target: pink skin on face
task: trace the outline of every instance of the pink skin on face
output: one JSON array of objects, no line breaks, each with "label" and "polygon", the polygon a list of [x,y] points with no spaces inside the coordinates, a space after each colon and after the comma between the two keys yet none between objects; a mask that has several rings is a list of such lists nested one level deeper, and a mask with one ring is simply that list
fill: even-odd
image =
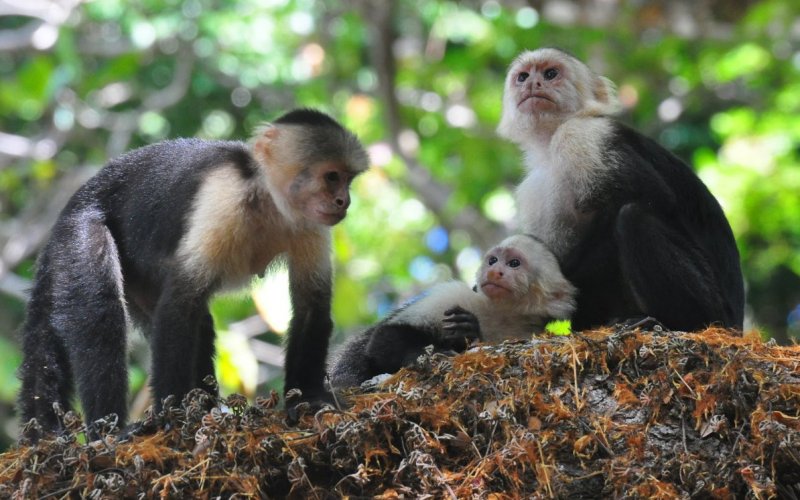
[{"label": "pink skin on face", "polygon": [[521,101],[518,108],[521,112],[531,114],[536,112],[551,111],[557,108],[556,104],[546,93],[534,93],[536,94],[530,95]]},{"label": "pink skin on face", "polygon": [[540,61],[527,64],[518,69],[512,77],[514,79],[512,84],[517,87],[519,95],[517,106],[520,112],[529,113],[552,111],[557,109],[557,93],[553,90],[560,85],[562,70],[560,66],[549,61]]},{"label": "pink skin on face", "polygon": [[527,264],[523,257],[517,252],[511,249],[494,249],[496,250],[488,255],[483,265],[484,269],[481,274],[479,281],[479,285],[483,293],[493,301],[499,300],[503,300],[515,294],[515,279],[520,273],[527,273]]},{"label": "pink skin on face", "polygon": [[312,204],[307,210],[308,217],[322,224],[330,226],[335,225],[345,218],[350,202],[349,190],[351,182],[355,176],[344,167],[336,164],[329,164],[318,170],[319,184],[324,186],[319,192],[315,193]]}]

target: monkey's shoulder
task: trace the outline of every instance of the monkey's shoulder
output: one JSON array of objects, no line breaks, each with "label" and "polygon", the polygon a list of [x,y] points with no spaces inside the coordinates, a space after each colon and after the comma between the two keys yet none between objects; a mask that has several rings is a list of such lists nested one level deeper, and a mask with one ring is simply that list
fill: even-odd
[{"label": "monkey's shoulder", "polygon": [[571,165],[592,167],[599,163],[608,164],[619,164],[634,159],[655,164],[677,164],[688,168],[683,161],[653,139],[631,127],[611,117],[603,116],[578,116],[565,121],[554,133],[549,150]]},{"label": "monkey's shoulder", "polygon": [[579,116],[565,121],[555,132],[552,137],[549,149],[552,157],[562,164],[566,164],[574,168],[584,168],[589,169],[595,167],[602,166],[602,160],[610,139],[616,132],[617,123],[609,117],[593,117]]},{"label": "monkey's shoulder", "polygon": [[103,169],[106,175],[115,175],[128,179],[141,181],[149,179],[159,183],[170,177],[184,177],[192,173],[197,173],[227,165],[233,166],[245,177],[251,177],[256,171],[255,161],[247,145],[240,141],[207,140],[196,138],[177,138],[151,144],[134,149],[112,159]]},{"label": "monkey's shoulder", "polygon": [[147,220],[149,215],[171,219],[174,214],[184,220],[202,187],[221,175],[226,176],[234,184],[253,178],[257,171],[257,165],[245,143],[237,141],[218,141],[193,138],[179,138],[160,142],[134,149],[112,159],[91,179],[82,188],[78,198],[84,197],[100,204],[106,212],[113,212],[118,215],[129,216],[130,207],[136,206],[138,212],[145,212],[144,216],[137,216],[137,220]]},{"label": "monkey's shoulder", "polygon": [[578,117],[566,121],[554,135],[550,149],[558,159],[558,170],[571,181],[577,193],[590,193],[606,199],[615,194],[627,196],[636,195],[631,189],[644,196],[672,192],[679,196],[681,191],[688,189],[692,195],[698,195],[697,190],[702,190],[702,184],[687,162],[683,160],[653,139],[631,127],[611,117]]}]

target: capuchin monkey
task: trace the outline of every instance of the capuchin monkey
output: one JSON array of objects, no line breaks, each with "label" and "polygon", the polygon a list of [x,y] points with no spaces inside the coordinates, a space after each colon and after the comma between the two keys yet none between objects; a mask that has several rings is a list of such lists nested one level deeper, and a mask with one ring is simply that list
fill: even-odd
[{"label": "capuchin monkey", "polygon": [[572,320],[573,328],[580,329],[632,318],[653,317],[672,329],[692,331],[714,324],[741,329],[743,325],[744,289],[738,253],[733,233],[717,201],[688,165],[655,142],[610,118],[620,109],[612,82],[591,72],[587,66],[569,54],[551,47],[523,53],[512,63],[505,82],[502,116],[497,133],[517,144],[523,150],[527,175],[516,191],[521,230],[537,236],[553,250],[567,279],[578,288],[577,308]]},{"label": "capuchin monkey", "polygon": [[127,416],[126,330],[131,322],[147,333],[152,354],[152,387],[157,409],[168,394],[180,398],[194,387],[216,391],[202,381],[214,372],[215,334],[207,303],[213,292],[242,285],[280,261],[288,265],[293,312],[285,357],[285,390],[300,388],[304,401],[330,400],[323,385],[327,350],[331,331],[331,228],[345,217],[350,201],[349,188],[354,178],[368,167],[368,156],[359,139],[326,114],[299,108],[258,129],[250,143],[193,139],[171,140],[133,150],[111,161],[75,193],[61,214],[41,255],[22,334],[23,356],[19,402],[23,422],[35,417],[46,432],[62,430],[53,403],[69,410],[75,383],[88,424],[113,412],[123,424]]},{"label": "capuchin monkey", "polygon": [[542,331],[549,320],[568,318],[574,309],[575,288],[564,278],[552,253],[538,240],[528,235],[516,235],[508,238],[487,252],[477,273],[475,289],[460,281],[445,282],[434,287],[395,311],[375,326],[349,340],[334,356],[330,373],[331,385],[338,388],[358,385],[376,375],[395,372],[404,366],[411,365],[431,344],[436,352],[452,353],[464,351],[469,343],[476,340],[491,342],[514,338],[528,338],[533,332]]}]

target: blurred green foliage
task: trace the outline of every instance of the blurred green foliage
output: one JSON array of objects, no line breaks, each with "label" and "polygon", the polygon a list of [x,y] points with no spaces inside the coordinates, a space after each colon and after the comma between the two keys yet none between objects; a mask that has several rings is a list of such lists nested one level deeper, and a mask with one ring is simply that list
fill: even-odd
[{"label": "blurred green foliage", "polygon": [[[452,276],[470,280],[481,250],[468,228],[452,223],[469,206],[507,231],[514,230],[509,194],[522,174],[517,148],[496,138],[505,69],[519,51],[544,45],[564,47],[616,82],[626,109],[621,119],[652,136],[693,164],[723,205],[737,236],[748,287],[749,321],[783,342],[800,334],[800,119],[800,43],[796,30],[800,6],[783,1],[725,2],[723,19],[697,19],[694,33],[685,34],[669,15],[669,2],[611,4],[618,10],[612,20],[594,23],[586,12],[566,21],[551,22],[525,2],[406,0],[394,2],[392,62],[396,70],[392,91],[399,103],[400,148],[433,175],[433,180],[450,189],[443,213],[436,215],[412,187],[404,160],[391,146],[391,111],[380,90],[380,69],[370,55],[372,19],[368,2],[297,0],[100,0],[79,4],[60,21],[49,18],[27,43],[0,53],[0,243],[13,242],[18,220],[52,220],[29,213],[59,190],[59,180],[83,166],[97,167],[123,151],[169,137],[246,138],[254,126],[298,105],[322,108],[338,117],[369,145],[375,167],[356,182],[350,215],[334,232],[336,340],[377,319],[400,300],[438,280]],[[22,320],[22,302],[0,293],[0,399],[11,406],[16,385],[13,370],[20,360],[12,334]],[[227,390],[242,390],[244,378],[253,378],[251,362],[239,362],[241,341],[221,342],[220,378]],[[242,295],[217,299],[212,309],[222,337],[230,324],[256,313],[252,298]],[[30,252],[0,271],[30,279],[34,255]],[[0,33],[12,34],[33,19],[22,14],[0,16]],[[447,238],[444,248],[428,244],[440,228]],[[267,342],[281,342],[273,331],[256,337]],[[133,389],[145,383],[138,374]]]}]

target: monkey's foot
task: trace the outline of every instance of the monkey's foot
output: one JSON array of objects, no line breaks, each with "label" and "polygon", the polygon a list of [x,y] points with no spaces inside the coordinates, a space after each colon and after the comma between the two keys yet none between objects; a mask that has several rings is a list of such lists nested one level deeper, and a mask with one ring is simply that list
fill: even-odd
[{"label": "monkey's foot", "polygon": [[638,328],[647,331],[666,331],[667,329],[660,321],[653,317],[648,316],[643,318],[631,318],[619,324],[619,328],[624,331],[630,330],[634,330]]}]

